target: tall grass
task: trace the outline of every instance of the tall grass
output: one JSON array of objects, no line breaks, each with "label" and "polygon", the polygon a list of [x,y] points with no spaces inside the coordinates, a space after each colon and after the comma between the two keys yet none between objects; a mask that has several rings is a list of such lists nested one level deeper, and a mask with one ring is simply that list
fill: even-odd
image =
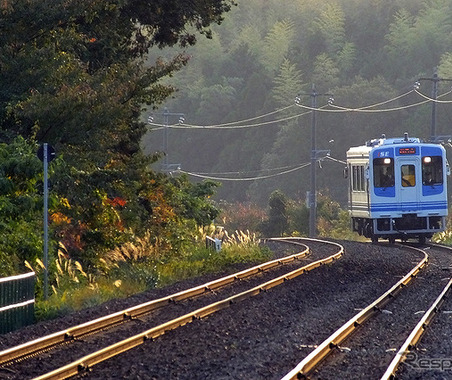
[{"label": "tall grass", "polygon": [[219,252],[202,246],[193,247],[191,251],[186,253],[183,260],[174,259],[157,265],[159,276],[159,286],[165,286],[176,281],[202,275],[224,271],[236,264],[243,263],[259,263],[271,259],[271,252],[268,248],[260,246],[259,241],[254,234],[247,232],[237,231],[231,236],[225,235],[223,238],[222,248]]},{"label": "tall grass", "polygon": [[177,257],[170,254],[165,254],[158,241],[153,241],[149,234],[108,252],[99,261],[99,266],[95,275],[87,273],[79,262],[71,260],[61,245],[58,251],[57,257],[50,265],[50,280],[52,293],[46,301],[42,298],[43,265],[39,260],[33,265],[26,263],[27,266],[38,274],[38,291],[36,314],[38,320],[53,318],[65,314],[88,307],[97,305],[114,298],[122,298],[157,287],[162,287],[178,281],[211,273],[218,273],[226,270],[235,264],[244,263],[259,263],[271,258],[271,252],[266,248],[261,247],[255,235],[248,232],[236,231],[232,236],[224,235],[222,249],[218,252],[208,249],[204,245],[204,239],[199,239],[187,250]]}]

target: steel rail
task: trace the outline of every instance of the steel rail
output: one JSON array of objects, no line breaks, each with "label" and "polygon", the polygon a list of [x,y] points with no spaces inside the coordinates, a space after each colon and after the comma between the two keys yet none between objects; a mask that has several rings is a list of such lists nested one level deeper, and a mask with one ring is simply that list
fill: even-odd
[{"label": "steel rail", "polygon": [[326,258],[318,260],[274,279],[266,282],[251,289],[198,309],[131,337],[104,348],[98,351],[83,357],[67,365],[36,378],[36,380],[64,379],[84,372],[89,370],[95,365],[99,363],[142,344],[146,341],[155,339],[169,331],[173,330],[184,325],[205,317],[251,297],[257,295],[298,276],[316,268],[340,258],[344,253],[344,247],[336,243],[310,239],[312,241],[316,241],[335,245],[340,250]]},{"label": "steel rail", "polygon": [[352,318],[337,330],[306,357],[292,370],[282,378],[282,380],[305,379],[308,377],[309,373],[313,371],[319,364],[323,360],[361,325],[378,311],[409,283],[411,282],[418,273],[428,262],[428,257],[427,253],[420,249],[412,247],[408,248],[424,253],[424,257],[413,269],[391,288],[381,296]]},{"label": "steel rail", "polygon": [[[401,363],[406,359],[407,355],[415,346],[431,322],[438,312],[452,286],[452,278],[451,278],[440,294],[433,303],[412,331],[395,356],[382,377],[381,380],[390,380],[395,379],[397,370]],[[450,248],[442,246],[432,245],[439,248],[451,250]]]},{"label": "steel rail", "polygon": [[[59,344],[71,342],[85,335],[94,333],[101,330],[114,325],[125,322],[164,307],[172,303],[178,302],[201,295],[205,293],[211,292],[231,283],[262,273],[272,268],[282,265],[304,258],[311,253],[309,247],[302,243],[294,241],[289,242],[294,245],[302,246],[304,249],[298,253],[264,263],[242,271],[217,279],[199,286],[157,299],[117,312],[108,315],[37,339],[2,351],[0,351],[0,366],[48,349]],[[272,240],[285,242],[285,239],[274,239]]]}]

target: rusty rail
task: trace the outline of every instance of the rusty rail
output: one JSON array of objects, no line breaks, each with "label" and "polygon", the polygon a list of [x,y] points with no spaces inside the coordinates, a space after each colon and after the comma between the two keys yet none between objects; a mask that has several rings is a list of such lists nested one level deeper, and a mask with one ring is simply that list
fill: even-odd
[{"label": "rusty rail", "polygon": [[172,320],[100,350],[53,371],[36,378],[38,380],[63,379],[80,374],[90,369],[97,364],[121,353],[129,350],[149,340],[152,340],[168,332],[191,322],[205,317],[230,306],[231,304],[240,302],[287,281],[316,268],[324,264],[330,263],[343,255],[345,249],[340,244],[329,242],[324,242],[334,245],[338,247],[338,251],[332,255],[324,259],[319,260],[290,272],[246,291],[206,306]]},{"label": "rusty rail", "polygon": [[347,322],[324,341],[292,370],[288,374],[284,376],[282,380],[290,380],[307,378],[310,373],[318,366],[320,362],[324,359],[362,324],[378,311],[409,283],[428,262],[428,256],[424,251],[410,246],[410,249],[414,249],[424,254],[424,258],[406,275],[385,293],[373,302]]},{"label": "rusty rail", "polygon": [[164,307],[171,303],[178,302],[204,294],[213,291],[229,284],[264,272],[272,268],[306,257],[310,252],[309,247],[299,242],[292,241],[291,244],[303,247],[302,251],[286,257],[270,261],[236,273],[221,278],[190,289],[185,290],[165,297],[147,302],[91,321],[48,335],[26,343],[1,351],[0,352],[0,366],[21,358],[26,357],[40,351],[46,350],[61,343],[67,343],[75,340],[85,335],[94,333],[101,330],[114,325],[125,322]]}]

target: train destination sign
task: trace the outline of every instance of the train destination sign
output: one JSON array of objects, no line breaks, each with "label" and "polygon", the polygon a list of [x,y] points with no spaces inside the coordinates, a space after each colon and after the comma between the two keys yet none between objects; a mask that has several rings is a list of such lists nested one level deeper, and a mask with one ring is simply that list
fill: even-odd
[{"label": "train destination sign", "polygon": [[405,147],[403,148],[399,148],[399,155],[406,155],[417,154],[417,152],[416,147]]}]

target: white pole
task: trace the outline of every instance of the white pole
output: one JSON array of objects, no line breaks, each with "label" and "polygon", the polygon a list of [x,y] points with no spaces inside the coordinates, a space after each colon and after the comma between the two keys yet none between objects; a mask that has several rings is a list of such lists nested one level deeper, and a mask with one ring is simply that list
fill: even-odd
[{"label": "white pole", "polygon": [[44,208],[43,212],[44,216],[43,220],[44,226],[44,288],[44,299],[47,300],[48,296],[48,144],[44,142],[43,147],[43,161],[44,169],[43,188]]}]

